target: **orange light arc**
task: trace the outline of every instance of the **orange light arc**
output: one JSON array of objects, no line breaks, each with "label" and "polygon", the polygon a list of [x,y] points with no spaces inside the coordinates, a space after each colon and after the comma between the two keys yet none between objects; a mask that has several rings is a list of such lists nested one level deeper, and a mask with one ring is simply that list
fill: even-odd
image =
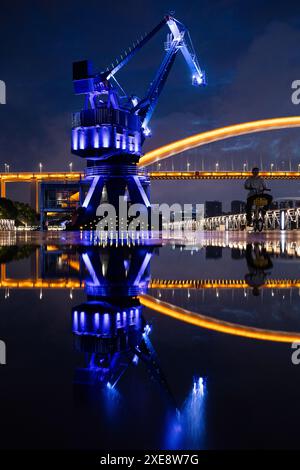
[{"label": "orange light arc", "polygon": [[280,129],[300,127],[300,116],[292,116],[288,117],[281,117],[248,122],[228,126],[200,133],[168,144],[147,153],[139,159],[138,167],[145,167],[161,160],[175,155],[182,152],[204,145],[218,141],[242,135],[259,132],[270,131]]},{"label": "orange light arc", "polygon": [[145,294],[140,296],[139,298],[142,305],[162,314],[166,315],[174,319],[202,328],[235,336],[267,341],[280,342],[287,343],[300,342],[300,333],[263,329],[242,325],[236,324],[210,317],[190,311],[166,302],[157,299],[151,296]]}]

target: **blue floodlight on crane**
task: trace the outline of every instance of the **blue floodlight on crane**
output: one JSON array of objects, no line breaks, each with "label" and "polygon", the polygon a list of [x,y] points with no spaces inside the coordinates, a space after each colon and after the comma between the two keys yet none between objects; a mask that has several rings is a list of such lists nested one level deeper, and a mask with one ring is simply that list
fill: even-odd
[{"label": "blue floodlight on crane", "polygon": [[[136,165],[141,155],[143,142],[151,133],[149,129],[149,123],[154,111],[163,88],[178,52],[181,51],[191,71],[192,83],[195,86],[205,85],[205,75],[199,65],[188,31],[185,26],[173,17],[168,15],[149,33],[136,42],[133,47],[127,51],[121,56],[121,60],[99,73],[94,72],[88,60],[73,63],[73,80],[75,95],[85,95],[85,105],[81,111],[73,114],[72,137],[72,153],[87,159],[86,177],[94,178],[87,200],[83,202],[83,207],[94,216],[101,199],[101,195],[105,184],[109,202],[116,200],[117,192],[120,197],[124,191],[128,190],[131,201],[136,203],[145,201],[144,191],[149,185],[149,181],[143,177],[137,176]],[[142,98],[127,95],[116,78],[117,73],[134,57],[136,53],[158,33],[165,24],[170,29],[165,46],[165,54],[156,74],[147,91],[146,95]],[[118,177],[118,181],[113,184],[112,177]],[[142,187],[143,195],[138,197]],[[141,179],[138,183],[135,178]]]}]

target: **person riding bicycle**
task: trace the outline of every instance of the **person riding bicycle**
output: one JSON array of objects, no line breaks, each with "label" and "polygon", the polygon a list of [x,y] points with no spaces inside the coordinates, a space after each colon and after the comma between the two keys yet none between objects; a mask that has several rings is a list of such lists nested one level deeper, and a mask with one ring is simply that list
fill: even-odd
[{"label": "person riding bicycle", "polygon": [[252,206],[254,205],[256,197],[262,194],[264,198],[268,201],[267,205],[262,208],[264,213],[269,207],[273,199],[271,195],[267,194],[263,194],[267,189],[266,184],[263,178],[259,176],[259,168],[255,166],[252,170],[252,175],[245,182],[244,186],[246,190],[249,190],[246,206],[246,214],[247,224],[251,226],[252,218]]}]

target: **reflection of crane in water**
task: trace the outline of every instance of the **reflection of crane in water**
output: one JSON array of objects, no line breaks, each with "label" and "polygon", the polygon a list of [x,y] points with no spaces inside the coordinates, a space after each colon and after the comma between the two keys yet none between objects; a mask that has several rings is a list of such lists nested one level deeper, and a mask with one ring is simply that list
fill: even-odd
[{"label": "reflection of crane in water", "polygon": [[180,412],[175,399],[159,363],[158,357],[150,339],[151,326],[144,319],[142,315],[143,306],[139,297],[146,294],[150,278],[150,261],[156,247],[143,245],[133,247],[113,245],[109,247],[87,247],[81,255],[85,276],[86,302],[72,309],[74,342],[77,350],[85,355],[84,366],[76,369],[75,378],[76,387],[91,385],[94,391],[103,386],[107,389],[110,398],[115,397],[115,388],[125,372],[140,362],[146,367],[148,374],[159,386],[168,403],[168,418],[169,428],[167,434],[168,443],[167,448],[177,448],[180,442],[187,442],[187,446],[198,447],[202,434],[204,419],[204,382],[202,378],[194,378],[193,387]]},{"label": "reflection of crane in water", "polygon": [[[89,235],[89,241],[84,245],[70,245],[56,246],[52,245],[40,247],[36,253],[34,267],[37,274],[25,279],[11,279],[6,276],[6,264],[1,264],[1,279],[0,286],[8,291],[5,298],[9,298],[9,289],[40,289],[40,300],[43,289],[70,289],[70,297],[73,298],[73,289],[81,289],[86,285],[82,278],[82,271],[79,261],[79,252],[83,252],[82,263],[90,268],[87,272],[91,273],[86,281],[90,299],[97,297],[104,302],[106,298],[130,297],[128,290],[131,285],[131,299],[139,300],[140,304],[159,313],[193,325],[202,328],[238,336],[269,341],[288,342],[299,342],[300,334],[294,331],[282,331],[256,328],[220,320],[209,316],[200,314],[143,294],[148,288],[165,290],[172,289],[245,289],[248,285],[245,280],[237,279],[187,279],[183,280],[173,279],[146,279],[138,267],[146,264],[148,272],[150,259],[141,256],[139,262],[132,262],[133,255],[129,254],[137,248],[142,248],[147,241],[140,240],[138,244],[129,246],[120,244],[120,249],[124,250],[124,255],[119,257],[119,261],[114,263],[114,271],[108,262],[109,251],[116,250],[116,246],[101,245],[90,248],[91,241]],[[260,288],[275,289],[300,289],[300,279],[266,279],[265,284]],[[133,264],[140,274],[138,278],[134,275]],[[148,246],[147,251],[151,254],[155,248]],[[96,249],[101,260],[94,259]],[[93,278],[99,280],[93,286]],[[115,314],[122,311],[119,305],[119,310],[115,310]],[[98,266],[97,274],[94,266]],[[80,311],[76,317],[80,319]],[[38,254],[42,255],[42,259],[39,258]],[[112,278],[115,271],[115,280]],[[114,260],[118,258],[115,253]],[[114,286],[110,291],[109,286]],[[66,263],[60,262],[65,259]]]},{"label": "reflection of crane in water", "polygon": [[146,292],[150,278],[150,260],[156,248],[144,245],[137,247],[112,246],[108,248],[87,247],[81,257],[85,273],[85,289],[87,296],[87,301],[73,308],[72,313],[74,342],[76,350],[85,354],[85,362],[84,367],[78,368],[75,375],[75,383],[80,384],[104,385],[111,389],[115,386],[129,367],[133,365],[137,365],[139,361],[146,365],[148,371],[164,390],[172,404],[176,408],[175,401],[169,388],[159,363],[158,358],[149,337],[151,329],[150,325],[146,323],[142,315],[142,308],[138,296]]}]

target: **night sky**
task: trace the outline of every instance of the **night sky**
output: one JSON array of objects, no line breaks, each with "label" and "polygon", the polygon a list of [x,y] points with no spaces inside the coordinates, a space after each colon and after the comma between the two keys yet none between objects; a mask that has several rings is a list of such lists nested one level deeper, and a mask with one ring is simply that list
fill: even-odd
[{"label": "night sky", "polygon": [[[175,11],[175,16],[188,27],[201,65],[206,70],[208,86],[203,88],[192,87],[190,74],[182,57],[178,56],[150,125],[153,135],[144,148],[149,149],[179,138],[224,125],[257,119],[300,114],[300,107],[291,103],[291,82],[300,78],[300,3],[294,0],[280,1],[244,0],[160,1],[117,1],[111,2],[91,1],[0,1],[0,79],[5,81],[7,86],[7,105],[0,105],[0,169],[8,162],[13,170],[36,170],[41,161],[45,170],[66,170],[71,160],[75,169],[83,168],[83,162],[77,157],[71,157],[69,137],[72,111],[79,110],[83,104],[81,98],[73,95],[71,70],[73,61],[88,58],[92,59],[96,69],[104,69],[142,34],[152,29],[168,11]],[[198,149],[195,153],[172,159],[175,168],[186,168],[187,157],[193,169],[201,169],[202,159],[206,168],[213,168],[218,161],[221,169],[230,168],[233,161],[236,168],[241,168],[244,161],[269,167],[270,162],[276,162],[279,168],[295,167],[300,161],[300,139],[299,128],[236,138]],[[179,183],[153,183],[152,200],[164,202],[200,202],[206,199],[228,199],[245,197],[241,182]],[[162,58],[166,28],[117,76],[127,92],[143,96]],[[275,196],[300,196],[298,185],[283,182],[271,185]],[[171,169],[171,160],[162,164],[164,169]]]}]

